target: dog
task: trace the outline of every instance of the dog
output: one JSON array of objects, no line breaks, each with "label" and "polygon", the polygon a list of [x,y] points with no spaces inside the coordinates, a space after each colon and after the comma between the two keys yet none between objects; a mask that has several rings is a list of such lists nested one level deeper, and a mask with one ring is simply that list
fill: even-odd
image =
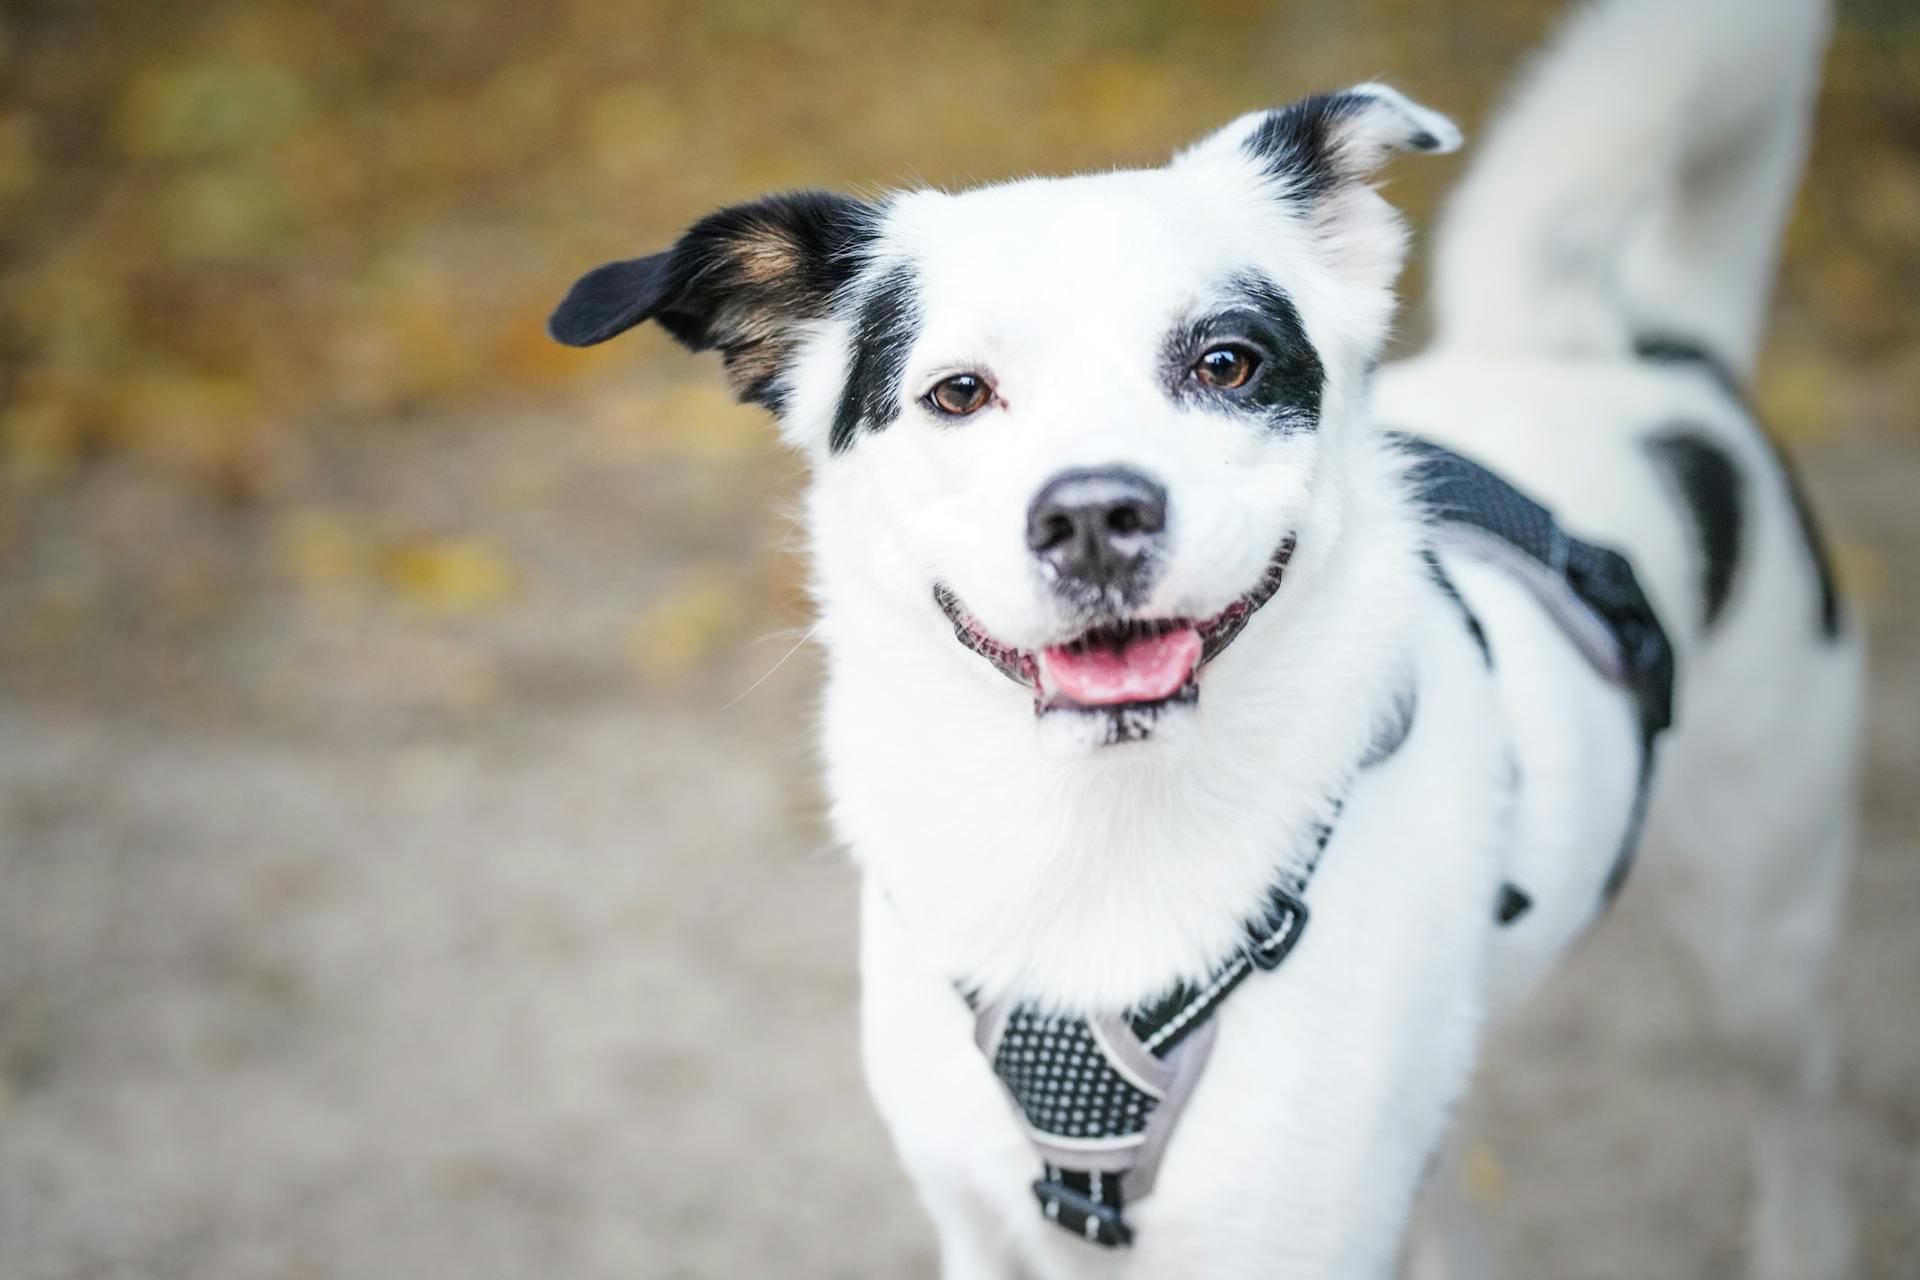
[{"label": "dog", "polygon": [[1799,1280],[1849,1273],[1849,1215],[1822,1114],[1835,1051],[1821,1000],[1851,847],[1862,652],[1804,496],[1746,404],[1782,228],[1798,179],[1829,16],[1821,0],[1604,0],[1575,14],[1515,92],[1447,209],[1434,253],[1434,340],[1418,357],[1380,368],[1407,235],[1372,180],[1395,154],[1449,152],[1462,140],[1450,120],[1377,83],[1245,115],[1156,167],[863,199],[814,192],[775,196],[712,213],[664,252],[600,267],[577,281],[549,322],[559,341],[586,346],[651,320],[692,350],[719,350],[737,396],[770,409],[812,473],[806,514],[826,671],[822,741],[834,823],[863,873],[864,1062],[873,1095],[934,1224],[947,1277],[1470,1275],[1471,1229],[1446,1202],[1451,1118],[1485,1037],[1600,917],[1629,868],[1699,969],[1717,1036],[1767,1104],[1754,1130],[1750,1273]]}]

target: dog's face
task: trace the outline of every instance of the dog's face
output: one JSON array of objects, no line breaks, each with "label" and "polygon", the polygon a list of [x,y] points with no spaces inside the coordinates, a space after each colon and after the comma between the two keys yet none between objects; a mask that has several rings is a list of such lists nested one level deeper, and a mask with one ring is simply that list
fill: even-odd
[{"label": "dog's face", "polygon": [[553,316],[554,336],[577,345],[600,341],[649,318],[695,349],[719,348],[741,398],[768,405],[815,464],[824,577],[860,586],[962,660],[1027,688],[1044,732],[1090,746],[1137,740],[1199,698],[1205,667],[1274,596],[1301,542],[1337,536],[1338,503],[1325,501],[1326,456],[1384,334],[1403,241],[1398,220],[1365,182],[1391,150],[1450,150],[1459,140],[1450,123],[1381,86],[1366,86],[1238,120],[1162,168],[999,185],[955,195],[919,190],[872,203],[816,194],[774,198],[712,214],[665,254],[605,266],[581,280]]}]

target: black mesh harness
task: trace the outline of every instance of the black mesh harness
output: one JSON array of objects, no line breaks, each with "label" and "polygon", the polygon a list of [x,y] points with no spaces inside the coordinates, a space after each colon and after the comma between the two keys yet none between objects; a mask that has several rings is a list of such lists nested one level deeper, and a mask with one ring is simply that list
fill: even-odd
[{"label": "black mesh harness", "polygon": [[[1180,1110],[1204,1066],[1216,1027],[1210,1016],[1233,990],[1254,972],[1278,968],[1300,936],[1308,918],[1302,895],[1313,869],[1311,864],[1273,888],[1261,917],[1248,925],[1244,944],[1201,985],[1180,984],[1151,1005],[1124,1016],[1088,1019],[1009,1004],[977,1006],[976,1041],[1010,1096],[1045,1167],[1033,1189],[1044,1216],[1090,1242],[1110,1247],[1131,1244],[1132,1232],[1122,1213],[1126,1203],[1147,1195]],[[1313,861],[1333,834],[1330,821],[1316,826]]]},{"label": "black mesh harness", "polygon": [[[1410,480],[1432,516],[1431,541],[1436,548],[1495,565],[1525,586],[1593,667],[1629,695],[1638,714],[1641,742],[1640,772],[1627,833],[1603,891],[1607,901],[1616,896],[1631,865],[1652,776],[1655,740],[1671,724],[1675,669],[1672,645],[1627,559],[1614,549],[1571,537],[1557,522],[1550,511],[1485,467],[1431,442],[1397,434],[1394,438],[1411,458]],[[1485,652],[1486,639],[1464,603],[1460,604]],[[1434,571],[1446,582],[1434,559]]]},{"label": "black mesh harness", "polygon": [[[1259,915],[1247,923],[1244,942],[1199,985],[1180,983],[1158,999],[1124,1015],[1087,1018],[1015,1003],[973,1004],[977,1043],[1009,1095],[1044,1168],[1033,1192],[1044,1217],[1092,1244],[1116,1248],[1133,1242],[1124,1206],[1148,1194],[1178,1116],[1202,1073],[1217,1027],[1211,1015],[1251,975],[1281,966],[1308,923],[1307,886],[1332,835],[1343,799],[1336,799],[1308,836],[1309,851],[1278,876]],[[1426,441],[1398,437],[1411,459],[1410,479],[1433,516],[1432,546],[1496,564],[1527,586],[1596,669],[1623,688],[1638,710],[1642,734],[1640,777],[1626,840],[1607,881],[1607,897],[1616,892],[1630,863],[1649,784],[1654,740],[1670,721],[1674,661],[1668,639],[1625,558],[1615,551],[1570,537],[1543,507],[1479,464]],[[1360,769],[1393,754],[1410,729],[1415,703],[1408,695],[1388,732],[1374,744]],[[1490,661],[1486,637],[1431,551],[1427,563]],[[1493,910],[1502,925],[1521,918],[1529,902],[1518,888],[1507,884]]]}]

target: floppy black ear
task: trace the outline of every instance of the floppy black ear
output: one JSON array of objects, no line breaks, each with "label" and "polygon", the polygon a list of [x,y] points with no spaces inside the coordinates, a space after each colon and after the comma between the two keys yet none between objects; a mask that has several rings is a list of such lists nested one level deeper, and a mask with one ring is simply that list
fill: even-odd
[{"label": "floppy black ear", "polygon": [[878,223],[878,210],[858,199],[824,192],[800,192],[732,206],[701,219],[669,251],[597,267],[576,282],[549,319],[548,330],[557,341],[576,346],[594,345],[652,318],[691,350],[720,349],[738,397],[778,409],[777,380],[797,342],[796,324],[826,316],[836,295],[858,272]]},{"label": "floppy black ear", "polygon": [[665,297],[671,252],[609,263],[590,271],[576,282],[550,317],[547,328],[554,339],[569,346],[584,347],[604,342],[655,314]]}]

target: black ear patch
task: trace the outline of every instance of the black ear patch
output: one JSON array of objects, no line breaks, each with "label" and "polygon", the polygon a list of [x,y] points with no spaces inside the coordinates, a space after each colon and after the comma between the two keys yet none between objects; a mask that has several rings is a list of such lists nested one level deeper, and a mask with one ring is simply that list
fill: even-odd
[{"label": "black ear patch", "polygon": [[795,325],[827,316],[835,296],[859,271],[878,224],[878,209],[861,201],[825,192],[800,192],[729,207],[701,219],[667,252],[601,266],[578,280],[550,317],[548,328],[555,340],[575,346],[595,345],[651,318],[691,350],[720,350],[737,396],[779,410],[778,380],[796,344]]},{"label": "black ear patch", "polygon": [[1343,178],[1334,155],[1337,125],[1360,112],[1366,101],[1350,93],[1317,94],[1267,116],[1243,144],[1248,153],[1260,160],[1269,175],[1286,180],[1298,194],[1309,199],[1325,194]]},{"label": "black ear patch", "polygon": [[1272,177],[1287,184],[1293,194],[1307,201],[1318,199],[1347,182],[1366,179],[1398,152],[1440,153],[1455,150],[1461,143],[1460,133],[1450,120],[1384,85],[1368,83],[1335,93],[1315,95],[1265,115],[1242,140],[1242,146]]}]

